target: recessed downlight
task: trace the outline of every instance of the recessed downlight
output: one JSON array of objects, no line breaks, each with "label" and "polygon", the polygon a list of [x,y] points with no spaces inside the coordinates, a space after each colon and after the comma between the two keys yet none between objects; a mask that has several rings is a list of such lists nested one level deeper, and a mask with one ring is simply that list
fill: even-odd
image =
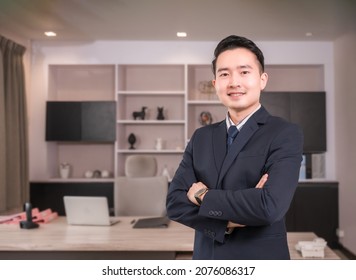
[{"label": "recessed downlight", "polygon": [[45,34],[45,35],[49,37],[54,37],[58,35],[54,32],[52,31],[47,31],[43,33]]},{"label": "recessed downlight", "polygon": [[177,37],[178,37],[182,38],[187,37],[187,33],[185,32],[177,32]]}]

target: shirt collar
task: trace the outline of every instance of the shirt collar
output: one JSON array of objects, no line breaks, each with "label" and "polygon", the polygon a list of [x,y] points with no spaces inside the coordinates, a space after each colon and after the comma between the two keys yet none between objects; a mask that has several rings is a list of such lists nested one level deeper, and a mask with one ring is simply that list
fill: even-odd
[{"label": "shirt collar", "polygon": [[251,113],[242,120],[237,124],[233,123],[233,122],[230,117],[229,113],[228,111],[226,115],[226,119],[227,131],[231,125],[235,125],[239,131],[241,130],[243,126],[254,113],[261,108],[261,104],[259,104],[259,106]]}]

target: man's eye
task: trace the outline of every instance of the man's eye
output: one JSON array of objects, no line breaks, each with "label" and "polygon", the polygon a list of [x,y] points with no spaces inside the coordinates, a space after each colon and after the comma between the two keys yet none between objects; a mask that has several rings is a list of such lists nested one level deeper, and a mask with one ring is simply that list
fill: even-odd
[{"label": "man's eye", "polygon": [[250,72],[248,71],[242,71],[241,73],[242,75],[246,75]]},{"label": "man's eye", "polygon": [[222,73],[221,72],[220,77],[224,77],[228,76],[228,73]]}]

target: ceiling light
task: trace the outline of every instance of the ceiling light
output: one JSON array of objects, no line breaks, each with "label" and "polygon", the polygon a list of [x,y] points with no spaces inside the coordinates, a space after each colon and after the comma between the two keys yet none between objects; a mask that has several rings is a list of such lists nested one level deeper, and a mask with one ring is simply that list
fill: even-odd
[{"label": "ceiling light", "polygon": [[44,32],[45,35],[49,37],[55,37],[57,34],[56,33],[51,31],[46,31],[48,32]]},{"label": "ceiling light", "polygon": [[307,37],[312,37],[313,35],[313,33],[311,32],[306,32],[305,35]]},{"label": "ceiling light", "polygon": [[185,32],[177,32],[177,37],[181,37],[184,38],[182,37],[187,37],[187,33]]}]

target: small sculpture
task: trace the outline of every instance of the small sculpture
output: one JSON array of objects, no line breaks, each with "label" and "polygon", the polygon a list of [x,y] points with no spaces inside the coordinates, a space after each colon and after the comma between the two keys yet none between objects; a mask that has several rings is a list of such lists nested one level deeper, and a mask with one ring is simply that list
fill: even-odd
[{"label": "small sculpture", "polygon": [[88,170],[84,173],[84,177],[87,178],[92,178],[93,176],[93,172],[89,170]]},{"label": "small sculpture", "polygon": [[215,90],[214,85],[213,85],[211,80],[207,80],[209,81],[201,81],[198,86],[200,93],[211,94],[215,92]]},{"label": "small sculpture", "polygon": [[101,171],[99,170],[94,170],[93,173],[93,178],[101,178]]},{"label": "small sculpture", "polygon": [[208,125],[212,123],[212,117],[210,113],[211,112],[206,111],[202,111],[204,112],[201,112],[199,120],[200,124],[204,126]]},{"label": "small sculpture", "polygon": [[133,117],[135,121],[137,118],[143,120],[145,119],[145,114],[146,114],[145,110],[148,108],[144,106],[141,109],[141,111],[137,111],[133,112]]},{"label": "small sculpture", "polygon": [[164,120],[165,118],[163,114],[164,107],[157,107],[158,112],[157,116],[157,120]]},{"label": "small sculpture", "polygon": [[128,139],[129,145],[130,143],[130,148],[128,149],[135,149],[134,145],[136,142],[136,136],[132,133],[130,133]]},{"label": "small sculpture", "polygon": [[110,172],[107,170],[102,170],[101,173],[101,177],[104,178],[109,178],[110,176]]}]

